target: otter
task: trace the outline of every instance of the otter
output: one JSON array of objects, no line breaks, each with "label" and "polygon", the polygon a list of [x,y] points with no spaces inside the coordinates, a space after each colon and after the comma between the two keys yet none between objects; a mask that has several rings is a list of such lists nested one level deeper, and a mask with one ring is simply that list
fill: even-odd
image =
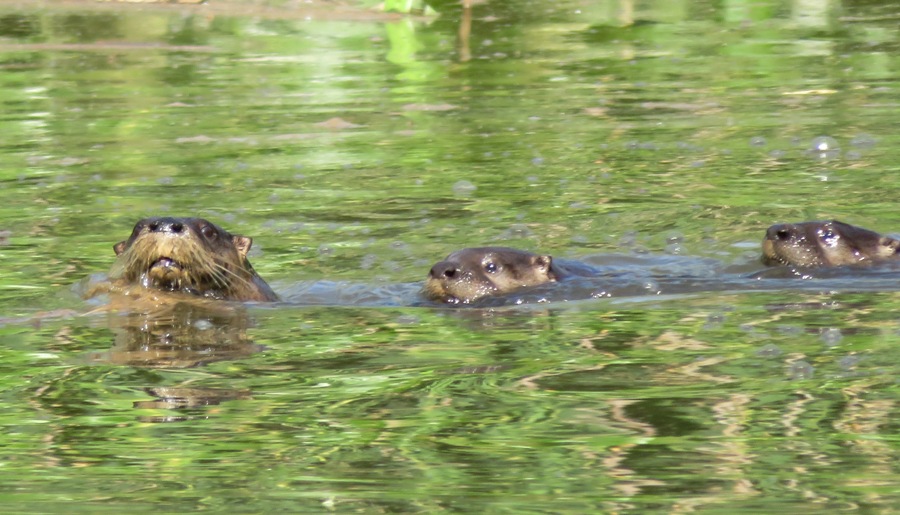
[{"label": "otter", "polygon": [[275,301],[279,299],[266,282],[256,274],[247,257],[253,240],[249,237],[231,234],[203,218],[152,217],[137,222],[129,238],[114,245],[113,249],[118,257],[109,273],[109,278],[117,286],[136,286],[169,292],[180,292],[203,298],[240,301]]},{"label": "otter", "polygon": [[787,265],[805,268],[865,264],[893,259],[897,259],[900,251],[900,240],[881,235],[873,231],[834,220],[805,222],[792,224],[777,224],[768,228],[763,243],[763,263],[767,265]]},{"label": "otter", "polygon": [[570,271],[561,266],[548,255],[540,255],[525,251],[506,247],[481,247],[463,249],[452,253],[432,267],[424,284],[424,294],[431,299],[454,304],[467,304],[486,296],[508,293],[523,287],[534,286],[561,280],[570,275]]}]

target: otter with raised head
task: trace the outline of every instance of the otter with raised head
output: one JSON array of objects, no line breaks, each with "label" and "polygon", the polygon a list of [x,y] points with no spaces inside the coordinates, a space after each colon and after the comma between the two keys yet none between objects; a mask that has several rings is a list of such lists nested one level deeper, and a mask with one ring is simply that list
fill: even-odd
[{"label": "otter with raised head", "polygon": [[539,255],[526,251],[504,247],[481,247],[463,249],[452,253],[432,267],[425,282],[424,289],[425,295],[431,299],[456,304],[473,302],[485,296],[509,293],[520,288],[559,281],[572,273],[558,264],[548,255]]},{"label": "otter with raised head", "polygon": [[204,298],[243,301],[274,301],[279,299],[266,282],[257,275],[247,257],[253,240],[249,237],[231,234],[205,219],[192,218],[155,217],[141,220],[136,224],[130,237],[112,247],[118,257],[109,274],[110,279],[116,283],[170,292],[180,292]]},{"label": "otter with raised head", "polygon": [[792,224],[777,224],[768,228],[763,243],[763,263],[767,265],[788,265],[800,267],[819,267],[864,264],[888,260],[897,259],[900,248],[900,240],[881,235],[873,231],[834,220],[796,223]]}]

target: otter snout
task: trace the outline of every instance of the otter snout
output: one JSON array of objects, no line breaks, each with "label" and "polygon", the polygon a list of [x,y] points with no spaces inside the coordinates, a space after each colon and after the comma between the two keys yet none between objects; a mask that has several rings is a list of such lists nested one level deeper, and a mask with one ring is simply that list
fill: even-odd
[{"label": "otter snout", "polygon": [[150,232],[156,232],[178,234],[184,231],[185,227],[181,221],[173,218],[158,218],[150,220],[147,224],[147,227]]},{"label": "otter snout", "polygon": [[460,275],[460,268],[457,263],[449,261],[441,261],[434,265],[429,272],[430,277],[438,280],[445,279],[454,279]]}]

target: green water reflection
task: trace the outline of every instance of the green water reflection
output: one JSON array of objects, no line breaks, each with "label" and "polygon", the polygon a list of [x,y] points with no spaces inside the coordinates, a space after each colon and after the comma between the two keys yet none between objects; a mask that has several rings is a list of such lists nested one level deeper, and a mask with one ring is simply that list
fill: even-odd
[{"label": "green water reflection", "polygon": [[[196,7],[0,2],[0,258],[0,365],[4,370],[0,504],[6,511],[69,511],[440,512],[672,512],[889,511],[897,504],[898,296],[891,292],[729,292],[485,310],[342,306],[252,306],[221,319],[204,315],[173,326],[91,311],[70,286],[113,263],[113,247],[141,216],[203,216],[254,239],[253,266],[277,288],[324,279],[380,288],[419,281],[433,262],[459,247],[495,242],[569,257],[611,252],[674,252],[752,267],[763,229],[772,222],[833,217],[886,232],[899,226],[895,121],[898,117],[896,11],[889,2],[556,2],[524,1],[477,4],[467,28],[457,5],[437,5],[440,17],[404,18],[344,8],[212,1]],[[812,151],[814,139],[825,135],[836,151]],[[172,351],[186,337],[193,346],[189,360]]]}]

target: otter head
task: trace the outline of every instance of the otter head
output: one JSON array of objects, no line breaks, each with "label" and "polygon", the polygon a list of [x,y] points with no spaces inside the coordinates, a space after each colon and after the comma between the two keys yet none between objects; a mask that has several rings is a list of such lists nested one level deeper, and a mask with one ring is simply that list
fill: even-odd
[{"label": "otter head", "polygon": [[430,298],[451,303],[469,303],[488,295],[507,293],[522,287],[538,285],[558,280],[557,275],[552,266],[552,257],[547,255],[539,255],[516,249],[500,247],[464,248],[451,254],[431,268],[424,287],[425,294]]},{"label": "otter head", "polygon": [[130,238],[113,246],[118,258],[109,275],[113,278],[155,289],[188,293],[206,297],[239,300],[271,300],[266,292],[260,293],[260,288],[256,281],[265,284],[256,275],[247,259],[247,254],[251,247],[252,239],[244,236],[232,235],[205,219],[189,218],[156,217],[143,219],[136,223]]},{"label": "otter head", "polygon": [[900,247],[900,241],[869,230],[851,225],[835,220],[797,223],[793,224],[777,224],[768,228],[763,244],[763,263],[767,265],[789,265],[803,267],[837,266],[859,264],[896,258]]}]

